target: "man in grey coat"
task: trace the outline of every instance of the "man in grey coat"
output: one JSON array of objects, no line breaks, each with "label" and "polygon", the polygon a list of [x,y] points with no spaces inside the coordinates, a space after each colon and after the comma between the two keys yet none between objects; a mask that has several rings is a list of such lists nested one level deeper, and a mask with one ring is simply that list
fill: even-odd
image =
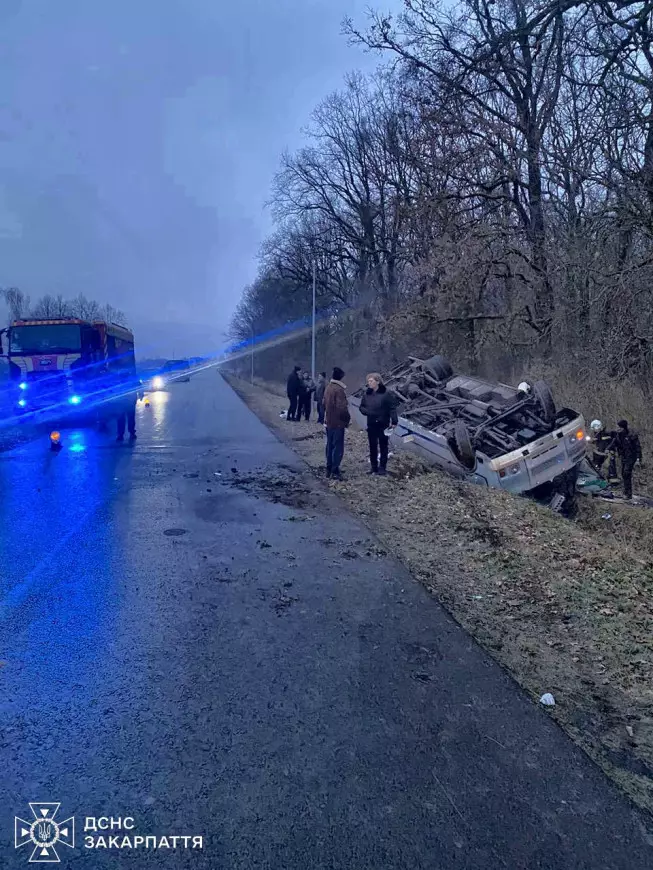
[{"label": "man in grey coat", "polygon": [[324,394],[326,389],[327,381],[325,372],[323,372],[318,375],[317,384],[315,392],[315,398],[318,416],[318,424],[324,424],[325,415],[324,406]]}]

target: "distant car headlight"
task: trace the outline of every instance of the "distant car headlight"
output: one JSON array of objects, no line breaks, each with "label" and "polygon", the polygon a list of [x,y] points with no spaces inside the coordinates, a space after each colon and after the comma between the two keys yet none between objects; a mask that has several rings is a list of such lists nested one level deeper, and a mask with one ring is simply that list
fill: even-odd
[{"label": "distant car headlight", "polygon": [[152,384],[153,388],[156,389],[161,389],[164,387],[164,383],[165,383],[163,378],[159,376],[158,376],[154,378],[153,377]]},{"label": "distant car headlight", "polygon": [[25,399],[20,399],[18,402],[19,407],[23,408],[24,407],[25,407],[27,403]]},{"label": "distant car headlight", "polygon": [[21,382],[19,385],[19,389],[23,391],[27,389],[28,388],[28,384],[25,382]]}]

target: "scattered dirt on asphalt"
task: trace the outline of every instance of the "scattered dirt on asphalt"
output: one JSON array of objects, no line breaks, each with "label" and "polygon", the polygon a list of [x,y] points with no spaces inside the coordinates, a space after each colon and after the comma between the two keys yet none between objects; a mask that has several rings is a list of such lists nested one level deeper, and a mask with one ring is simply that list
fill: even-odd
[{"label": "scattered dirt on asphalt", "polygon": [[286,466],[279,465],[273,468],[263,468],[247,474],[243,473],[235,475],[232,479],[223,479],[222,483],[242,490],[256,497],[260,498],[295,509],[302,510],[319,506],[320,499],[314,488],[307,486],[295,469],[291,469]]},{"label": "scattered dirt on asphalt", "polygon": [[[529,500],[459,482],[403,453],[391,458],[388,478],[370,477],[365,433],[348,430],[343,482],[325,480],[323,435],[315,422],[291,423],[279,417],[285,401],[272,391],[231,379],[231,383],[256,414],[300,455],[319,478],[374,530],[383,547],[399,558],[448,610],[520,682],[535,700],[550,691],[557,701],[550,713],[568,732],[639,805],[653,812],[653,513],[591,499],[581,499],[579,517],[572,523]],[[281,486],[291,500],[301,481],[288,479]],[[420,675],[429,680],[428,667],[420,667]]]}]

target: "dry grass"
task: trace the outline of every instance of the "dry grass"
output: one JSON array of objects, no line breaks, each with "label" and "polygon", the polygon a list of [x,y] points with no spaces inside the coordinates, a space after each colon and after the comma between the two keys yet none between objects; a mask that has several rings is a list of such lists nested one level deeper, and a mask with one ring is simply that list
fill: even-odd
[{"label": "dry grass", "polygon": [[[549,690],[557,699],[552,714],[569,733],[638,804],[653,812],[653,516],[648,511],[583,499],[578,522],[571,523],[532,502],[465,484],[416,463],[410,455],[393,456],[390,478],[369,477],[366,438],[363,432],[347,433],[346,478],[343,483],[327,483],[455,617],[536,699]],[[234,386],[257,414],[319,474],[323,474],[323,436],[315,423],[290,424],[278,416],[285,406],[278,389],[270,390],[235,381]]]}]

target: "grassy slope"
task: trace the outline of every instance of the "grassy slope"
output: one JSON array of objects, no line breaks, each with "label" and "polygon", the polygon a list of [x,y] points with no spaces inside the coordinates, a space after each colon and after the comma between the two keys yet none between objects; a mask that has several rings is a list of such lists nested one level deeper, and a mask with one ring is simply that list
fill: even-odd
[{"label": "grassy slope", "polygon": [[[533,502],[458,482],[443,473],[427,469],[407,455],[393,457],[391,478],[369,478],[365,433],[350,431],[347,436],[346,481],[331,484],[353,512],[363,519],[448,610],[535,698],[552,691],[558,703],[551,713],[575,740],[642,806],[653,812],[653,513],[583,498],[579,520],[572,524]],[[323,467],[323,435],[315,423],[289,424],[278,416],[285,403],[281,388],[231,381],[253,410],[315,470]]]}]

